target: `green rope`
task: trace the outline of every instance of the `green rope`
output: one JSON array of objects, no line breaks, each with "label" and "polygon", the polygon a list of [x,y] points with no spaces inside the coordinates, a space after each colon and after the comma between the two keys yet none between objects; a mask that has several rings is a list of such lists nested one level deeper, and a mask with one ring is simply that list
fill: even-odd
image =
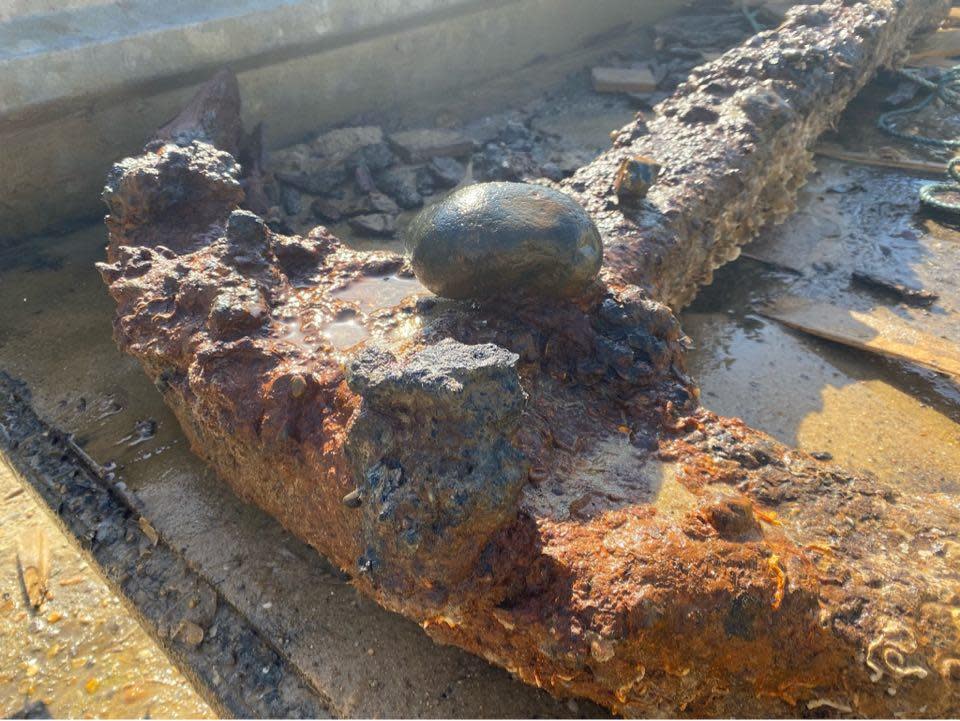
[{"label": "green rope", "polygon": [[[904,69],[900,73],[910,80],[931,91],[925,98],[918,103],[906,108],[894,110],[881,114],[877,122],[878,127],[889,135],[912,142],[933,147],[953,149],[960,148],[960,139],[951,140],[931,137],[899,130],[894,123],[897,119],[922,111],[936,99],[940,99],[945,105],[960,111],[960,64],[940,74],[936,82],[925,79],[915,71]],[[960,201],[950,202],[941,199],[937,196],[947,193],[960,193],[960,158],[954,158],[949,164],[947,169],[949,180],[925,185],[920,189],[919,200],[926,206],[949,213],[960,214]]]},{"label": "green rope", "polygon": [[745,0],[741,0],[741,11],[750,25],[754,33],[760,33],[765,29],[764,26],[759,23],[756,18],[756,11],[751,11],[747,5]]},{"label": "green rope", "polygon": [[960,196],[960,158],[955,158],[950,161],[947,171],[951,180],[926,184],[920,189],[919,196],[921,202],[931,208],[945,212],[960,214],[960,200],[951,203],[936,196],[948,193],[954,193]]}]

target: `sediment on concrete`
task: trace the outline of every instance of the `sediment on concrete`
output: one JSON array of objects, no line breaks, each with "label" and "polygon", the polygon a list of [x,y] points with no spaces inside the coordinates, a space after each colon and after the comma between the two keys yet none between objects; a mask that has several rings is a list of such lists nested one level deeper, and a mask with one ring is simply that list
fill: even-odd
[{"label": "sediment on concrete", "polygon": [[[759,33],[743,45],[696,69],[676,93],[657,107],[657,117],[648,124],[642,118],[615,133],[614,147],[563,183],[565,188],[587,208],[598,224],[605,243],[605,277],[611,282],[636,284],[676,310],[689,303],[700,287],[711,282],[713,270],[738,257],[741,246],[749,242],[765,224],[782,221],[795,207],[796,193],[812,169],[812,143],[836,122],[844,108],[882,66],[894,65],[917,30],[934,26],[944,18],[948,3],[938,0],[846,2],[831,1],[794,8],[780,27]],[[644,203],[632,205],[616,197],[615,178],[622,161],[638,156],[651,158],[663,165],[658,179]]]},{"label": "sediment on concrete", "polygon": [[148,634],[155,639],[202,695],[222,715],[244,718],[329,718],[326,701],[254,627],[177,553],[155,530],[139,510],[136,496],[108,477],[73,442],[69,436],[39,418],[32,409],[27,387],[0,371],[0,457],[74,541],[120,598],[124,599]]},{"label": "sediment on concrete", "polygon": [[[817,40],[816,27],[842,35],[854,71],[838,66],[839,78],[856,83],[944,5],[931,0],[897,3],[827,3],[797,15],[783,28],[785,48],[766,35],[733,53],[747,89],[743,107],[726,120],[689,84],[665,104],[684,116],[677,152],[681,160],[714,125],[731,129],[730,145],[699,178],[665,174],[651,200],[670,198],[666,224],[622,246],[610,237],[605,279],[574,300],[548,303],[514,299],[474,303],[410,298],[365,315],[343,291],[384,275],[410,276],[402,256],[351,251],[322,227],[303,237],[278,236],[247,210],[235,158],[200,141],[181,147],[160,141],[113,169],[106,188],[111,241],[101,272],[118,306],[114,333],[122,348],[139,359],[176,414],[194,448],[236,490],[349,572],[357,587],[384,605],[418,621],[434,638],[461,646],[558,695],[587,697],[628,715],[792,715],[823,708],[875,715],[955,713],[958,630],[944,620],[958,612],[957,510],[932,498],[914,498],[789,449],[740,423],[704,411],[683,368],[684,337],[669,310],[631,282],[630,272],[649,273],[648,294],[679,304],[718,256],[699,246],[721,222],[725,202],[745,214],[747,201],[766,220],[764,187],[790,188],[797,169],[768,164],[752,196],[739,181],[710,185],[751,167],[741,145],[798,112],[764,93],[759,74],[797,73],[788,56],[799,38]],[[370,325],[364,349],[336,350],[319,331],[347,310]],[[591,204],[616,205],[602,176]],[[656,280],[657,247],[675,263]],[[573,181],[606,172],[617,164],[610,158]],[[639,123],[624,130],[623,148],[641,134]]]}]

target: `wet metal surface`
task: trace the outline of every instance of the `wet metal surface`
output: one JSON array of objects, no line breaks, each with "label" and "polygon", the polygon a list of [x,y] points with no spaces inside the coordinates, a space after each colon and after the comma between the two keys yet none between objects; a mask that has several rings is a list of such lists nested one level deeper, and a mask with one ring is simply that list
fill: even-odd
[{"label": "wet metal surface", "polygon": [[[38,414],[75,435],[79,444],[100,464],[117,463],[116,475],[135,491],[154,527],[257,628],[276,643],[312,684],[333,696],[331,709],[337,716],[379,716],[389,710],[399,716],[598,716],[603,712],[592,704],[560,702],[515,680],[505,672],[455,648],[436,646],[417,625],[385,610],[360,595],[314,551],[287,534],[274,520],[238,499],[189,449],[176,421],[136,362],[118,352],[111,336],[112,305],[92,264],[101,257],[105,231],[99,223],[62,237],[36,239],[28,246],[4,251],[0,263],[0,367],[28,383]],[[144,418],[156,421],[156,434],[130,448],[124,441]],[[10,636],[12,648],[18,649],[17,636]],[[357,299],[370,297],[366,288]]]},{"label": "wet metal surface", "polygon": [[[29,384],[38,413],[62,429],[75,433],[78,443],[100,464],[116,463],[116,475],[137,493],[156,528],[268,637],[281,640],[284,652],[314,684],[331,694],[337,715],[380,715],[390,708],[398,715],[597,716],[604,712],[588,703],[559,702],[512,679],[508,674],[454,648],[437,646],[414,624],[384,610],[357,594],[338,571],[283,531],[275,521],[241,502],[190,452],[178,424],[135,360],[119,353],[111,337],[112,304],[92,264],[101,259],[107,232],[100,223],[63,236],[34,238],[26,245],[0,250],[0,367]],[[342,289],[342,300],[356,306],[357,314],[315,329],[291,328],[291,341],[303,341],[305,332],[319,331],[344,350],[367,335],[364,316],[424,290],[415,279],[391,275],[361,280]],[[624,98],[596,98],[582,87],[567,120],[578,122],[577,137],[568,146],[606,147],[610,129],[628,121],[634,105]],[[356,248],[400,251],[401,241],[360,236],[343,222],[332,229]],[[404,212],[399,219],[402,228],[416,212]],[[606,114],[585,123],[599,105]],[[403,659],[404,674],[396,673],[397,659]],[[472,181],[469,167],[464,183]]]}]

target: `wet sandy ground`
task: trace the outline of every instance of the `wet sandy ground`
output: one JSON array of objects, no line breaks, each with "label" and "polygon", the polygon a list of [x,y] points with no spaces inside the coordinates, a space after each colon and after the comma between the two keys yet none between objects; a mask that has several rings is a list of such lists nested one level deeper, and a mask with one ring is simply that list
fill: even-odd
[{"label": "wet sandy ground", "polygon": [[[688,359],[692,375],[699,381],[707,408],[738,417],[785,442],[812,451],[829,452],[840,465],[872,472],[884,481],[914,493],[937,491],[960,494],[960,388],[949,379],[904,363],[884,359],[789,330],[756,313],[765,302],[789,293],[857,310],[887,309],[930,334],[960,343],[960,234],[918,212],[917,190],[923,182],[907,175],[820,159],[816,174],[802,192],[799,212],[780,227],[769,229],[743,252],[795,269],[795,274],[744,257],[718,272],[713,283],[682,316],[683,327],[698,346]],[[913,308],[851,285],[850,274],[856,269],[936,292],[941,297],[928,309]]]},{"label": "wet sandy ground", "polygon": [[[210,718],[212,712],[169,661],[38,505],[4,464],[0,461],[0,716],[6,717],[29,710],[36,715],[42,710],[56,718],[135,718],[157,716],[176,718]],[[38,537],[46,544],[50,561],[47,599],[38,610],[29,605],[19,578],[17,558],[23,545]]]},{"label": "wet sandy ground", "polygon": [[[599,715],[602,711],[590,705],[560,702],[455,649],[435,646],[414,624],[386,612],[356,594],[343,576],[257,510],[239,503],[190,453],[174,419],[134,361],[118,353],[109,334],[113,305],[92,265],[102,257],[105,230],[96,224],[60,238],[42,238],[0,254],[0,367],[29,383],[40,415],[77,435],[77,440],[99,463],[117,462],[119,476],[138,493],[155,527],[330,698],[335,715],[516,716]],[[838,463],[869,471],[909,492],[960,491],[960,392],[954,384],[931,373],[791,332],[757,314],[758,304],[788,292],[826,300],[851,308],[889,307],[936,335],[958,341],[960,235],[917,214],[916,191],[921,181],[896,173],[821,160],[820,171],[803,192],[800,212],[784,225],[764,233],[747,251],[797,270],[792,273],[744,258],[722,270],[681,320],[697,347],[687,360],[710,409],[734,416],[804,449],[831,453]],[[605,147],[610,129],[628,121],[634,111],[629,103],[594,98],[549,121],[553,132],[564,133],[565,121],[577,143]],[[941,299],[929,310],[909,309],[849,286],[852,268],[885,275],[939,292]],[[61,714],[138,715],[150,712],[147,707],[117,708],[128,680],[109,682],[113,695],[80,693],[87,706]],[[182,679],[153,693],[155,715],[173,716],[194,697]],[[69,698],[82,678],[68,665],[49,665],[42,693]],[[132,641],[122,634],[108,634],[115,645],[91,646],[85,655],[104,665],[112,653],[139,667]],[[19,657],[36,642],[6,620],[0,628],[0,647]],[[19,708],[25,671],[16,661],[16,679],[0,681],[0,701]],[[92,592],[73,612],[107,620]],[[3,512],[22,516],[32,511],[27,498],[18,495],[5,504]],[[108,606],[110,622],[132,624],[118,606]],[[400,247],[356,237],[357,246]],[[30,652],[46,660],[47,647]]]}]

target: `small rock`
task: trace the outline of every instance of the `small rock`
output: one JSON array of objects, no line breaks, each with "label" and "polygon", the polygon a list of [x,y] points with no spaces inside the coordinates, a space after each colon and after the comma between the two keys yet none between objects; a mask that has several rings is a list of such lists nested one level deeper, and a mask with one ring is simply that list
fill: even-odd
[{"label": "small rock", "polygon": [[311,205],[311,211],[316,218],[335,223],[341,220],[343,213],[337,199],[323,197],[315,199]]},{"label": "small rock", "polygon": [[375,191],[376,187],[370,170],[366,164],[362,163],[355,167],[354,172],[354,180],[357,186],[362,192],[369,193]]},{"label": "small rock", "polygon": [[466,170],[465,166],[454,158],[444,157],[438,157],[432,159],[427,167],[432,176],[440,186],[445,188],[454,187],[459,184],[466,174]]},{"label": "small rock", "polygon": [[277,180],[311,194],[322,194],[330,192],[343,184],[347,177],[347,172],[340,159],[319,158],[311,154],[306,146],[293,146],[295,147],[275,152],[272,157],[272,164]]},{"label": "small rock", "polygon": [[457,131],[445,129],[417,129],[392,134],[389,138],[390,143],[400,156],[407,162],[422,162],[438,156],[446,156],[459,157],[470,153],[473,148],[473,141]]},{"label": "small rock", "polygon": [[312,154],[331,163],[343,163],[349,156],[370,146],[381,144],[384,140],[382,130],[376,126],[356,126],[334,129],[320,135],[309,144],[309,148]]},{"label": "small rock", "polygon": [[418,168],[417,177],[417,190],[424,198],[431,196],[436,190],[435,183],[433,177],[426,167]]},{"label": "small rock", "polygon": [[394,216],[383,213],[377,213],[357,216],[350,219],[350,226],[357,234],[385,237],[393,236],[396,231],[396,222]]},{"label": "small rock", "polygon": [[466,187],[453,193],[445,200],[421,212],[412,222],[405,239],[413,268],[420,282],[439,295],[452,298],[472,298],[505,294],[520,290],[544,296],[569,296],[583,290],[598,273],[602,259],[602,247],[598,231],[587,213],[567,195],[544,187],[519,183],[485,183]]},{"label": "small rock", "polygon": [[185,644],[192,647],[199,646],[204,637],[204,630],[198,625],[191,621],[182,621],[175,636]]},{"label": "small rock", "polygon": [[226,237],[233,251],[249,251],[261,253],[265,250],[268,242],[268,231],[264,222],[260,217],[249,211],[237,209],[231,212],[227,222],[226,231]]},{"label": "small rock", "polygon": [[141,530],[153,546],[157,545],[159,541],[159,535],[158,533],[144,516],[140,516],[138,520],[138,524]]},{"label": "small rock", "polygon": [[379,142],[377,143],[368,145],[362,148],[351,155],[346,162],[348,166],[355,166],[363,165],[373,172],[384,170],[397,162],[397,158],[386,142]]},{"label": "small rock", "polygon": [[731,498],[721,500],[707,505],[703,510],[704,516],[710,524],[718,533],[721,538],[734,541],[741,541],[756,538],[762,533],[750,502],[744,499]]},{"label": "small rock", "polygon": [[289,276],[294,276],[315,270],[321,257],[329,249],[324,236],[312,233],[306,237],[298,236],[275,236],[272,240],[272,249],[283,272]]},{"label": "small rock", "polygon": [[26,530],[19,539],[17,553],[17,563],[24,592],[33,608],[39,608],[50,594],[48,589],[50,564],[49,546],[46,536],[40,528],[33,527]]},{"label": "small rock", "polygon": [[622,205],[632,205],[645,198],[660,172],[661,166],[651,159],[641,156],[635,156],[623,159],[619,167],[615,179],[615,191]]},{"label": "small rock", "polygon": [[524,123],[517,120],[509,120],[499,135],[499,139],[506,144],[514,149],[530,151],[533,147],[533,133]]},{"label": "small rock", "polygon": [[512,150],[502,143],[489,143],[484,148],[482,152],[474,154],[472,158],[474,177],[484,180],[520,181],[526,178],[539,176],[540,172],[536,162],[532,158],[529,153]]},{"label": "small rock", "polygon": [[43,700],[37,700],[25,704],[24,706],[17,710],[12,711],[9,718],[14,719],[49,719],[53,718],[47,705]]},{"label": "small rock", "polygon": [[362,492],[360,488],[357,488],[345,495],[342,499],[344,505],[350,508],[358,508],[362,503]]},{"label": "small rock", "polygon": [[626,68],[606,67],[593,67],[592,78],[594,90],[601,93],[641,93],[652,92],[656,90],[657,82],[652,71],[646,66]]},{"label": "small rock", "polygon": [[418,189],[418,169],[412,166],[392,167],[377,175],[375,181],[379,189],[394,199],[401,208],[408,209],[420,207],[423,203],[423,198]]},{"label": "small rock", "polygon": [[396,202],[388,196],[379,192],[371,192],[368,197],[368,206],[370,210],[379,213],[383,213],[391,215],[395,215],[399,213],[399,208]]},{"label": "small rock", "polygon": [[399,212],[398,206],[391,198],[384,194],[376,191],[364,194],[357,193],[352,189],[342,190],[337,196],[326,196],[316,199],[310,207],[316,217],[331,222],[337,222],[343,218],[374,213],[380,213],[395,214]]},{"label": "small rock", "polygon": [[300,191],[293,187],[285,184],[280,184],[280,188],[279,195],[280,203],[284,210],[289,215],[294,216],[299,215],[302,209],[302,197]]}]

